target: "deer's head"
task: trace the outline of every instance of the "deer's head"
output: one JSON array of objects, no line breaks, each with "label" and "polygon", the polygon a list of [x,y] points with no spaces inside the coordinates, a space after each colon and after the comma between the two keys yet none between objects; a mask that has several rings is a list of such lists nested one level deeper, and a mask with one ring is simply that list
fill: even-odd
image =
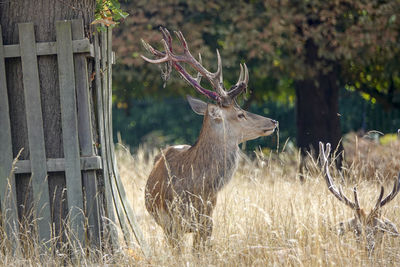
[{"label": "deer's head", "polygon": [[357,194],[357,188],[353,187],[354,201],[352,201],[344,195],[341,187],[337,188],[333,183],[329,170],[328,158],[330,153],[331,147],[329,143],[326,144],[326,150],[324,149],[324,145],[320,141],[319,145],[321,165],[323,166],[323,172],[329,191],[338,199],[353,210],[354,214],[354,217],[345,222],[339,223],[338,233],[342,236],[345,232],[350,231],[354,233],[358,241],[360,241],[364,238],[369,256],[373,252],[374,248],[382,241],[382,237],[384,233],[397,236],[399,235],[395,224],[388,219],[381,216],[381,208],[386,204],[395,198],[399,191],[400,187],[400,174],[395,182],[391,193],[384,198],[384,188],[382,185],[376,204],[368,214],[360,207]]},{"label": "deer's head", "polygon": [[[158,59],[152,59],[142,56],[142,58],[148,62],[156,64],[166,63],[168,68],[173,68],[191,85],[199,92],[216,103],[206,103],[200,100],[188,96],[188,100],[191,107],[196,113],[205,116],[203,127],[207,127],[211,130],[222,133],[236,142],[239,143],[256,138],[260,136],[266,136],[272,134],[279,123],[274,120],[248,112],[240,108],[236,103],[236,99],[247,87],[249,79],[249,74],[246,64],[240,64],[240,74],[237,83],[228,90],[224,88],[222,72],[222,63],[220,55],[217,49],[217,58],[218,64],[217,71],[213,73],[209,71],[202,65],[201,57],[199,54],[199,62],[192,56],[189,50],[188,45],[183,35],[180,31],[175,33],[181,44],[183,49],[183,54],[177,55],[173,53],[172,44],[172,37],[167,29],[160,27],[163,37],[162,42],[165,52],[158,51],[150,45],[142,40],[144,47]],[[195,69],[198,73],[196,78],[193,77],[183,68],[182,63],[186,63]],[[207,90],[201,86],[201,80],[203,76],[213,87],[214,91]]]}]

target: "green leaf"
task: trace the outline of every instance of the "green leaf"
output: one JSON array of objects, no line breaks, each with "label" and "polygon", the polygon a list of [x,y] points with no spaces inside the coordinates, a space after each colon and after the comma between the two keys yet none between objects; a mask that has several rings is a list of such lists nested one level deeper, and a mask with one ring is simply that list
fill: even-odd
[{"label": "green leaf", "polygon": [[396,14],[394,14],[391,16],[390,17],[388,21],[389,26],[390,24],[394,24],[396,21]]}]

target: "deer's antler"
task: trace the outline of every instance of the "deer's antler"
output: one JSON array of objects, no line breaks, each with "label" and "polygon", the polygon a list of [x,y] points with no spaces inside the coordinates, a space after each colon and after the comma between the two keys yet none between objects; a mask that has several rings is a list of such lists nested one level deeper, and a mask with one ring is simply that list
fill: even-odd
[{"label": "deer's antler", "polygon": [[381,186],[381,191],[374,208],[373,211],[377,211],[378,210],[386,204],[395,198],[398,193],[399,193],[400,189],[400,172],[397,179],[395,182],[391,193],[388,195],[382,200],[382,199],[384,195],[384,188],[385,187]]},{"label": "deer's antler", "polygon": [[[229,105],[232,101],[235,98],[247,88],[249,77],[247,66],[245,64],[241,65],[241,70],[238,81],[229,91],[225,91],[223,83],[222,66],[222,62],[218,49],[217,52],[217,60],[218,64],[217,71],[213,73],[207,70],[201,63],[201,56],[199,56],[199,62],[194,58],[190,52],[188,45],[181,31],[174,31],[183,48],[183,54],[177,55],[173,53],[172,44],[172,38],[169,32],[166,28],[160,27],[163,37],[162,42],[165,52],[162,52],[155,49],[150,45],[142,40],[143,45],[147,50],[159,59],[150,59],[142,55],[140,56],[147,62],[155,64],[165,63],[169,62],[181,75],[190,84],[201,93],[211,99],[223,105]],[[193,78],[182,66],[180,63],[186,63],[193,67],[198,73],[197,78]],[[201,77],[206,78],[214,88],[215,92],[203,88],[200,84]]]},{"label": "deer's antler", "polygon": [[339,186],[339,190],[333,183],[333,180],[330,174],[329,169],[329,165],[328,158],[331,150],[331,146],[329,142],[326,145],[326,151],[325,151],[323,142],[319,142],[320,156],[321,163],[323,167],[324,176],[329,190],[335,197],[344,203],[351,208],[355,210],[359,210],[360,208],[358,200],[357,192],[357,188],[355,186],[353,189],[354,197],[355,201],[353,202],[351,201],[343,194],[341,186]]}]

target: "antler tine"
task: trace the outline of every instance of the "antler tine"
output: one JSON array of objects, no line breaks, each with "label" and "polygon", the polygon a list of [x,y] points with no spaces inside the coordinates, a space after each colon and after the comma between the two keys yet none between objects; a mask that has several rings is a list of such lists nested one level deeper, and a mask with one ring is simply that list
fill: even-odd
[{"label": "antler tine", "polygon": [[[142,39],[141,38],[142,44],[146,50],[155,55],[159,57],[162,57],[162,61],[157,63],[157,62],[142,55],[141,56],[144,60],[149,62],[150,63],[154,63],[156,64],[165,62],[169,60],[168,55],[168,53],[164,53],[155,49],[149,44]],[[166,51],[172,51],[172,38],[169,32],[166,28],[160,26],[160,29],[162,33],[163,37],[162,43]]]},{"label": "antler tine", "polygon": [[384,188],[382,185],[381,188],[380,193],[374,208],[373,210],[376,210],[380,208],[381,207],[381,203],[384,193]]},{"label": "antler tine", "polygon": [[[201,78],[203,77],[199,71],[197,74],[197,76],[195,80],[200,84],[201,82]],[[202,64],[202,58],[200,52],[199,55],[199,63]]]},{"label": "antler tine", "polygon": [[326,160],[327,162],[331,151],[331,145],[332,144],[328,143],[326,145],[326,150],[325,157],[324,157]]},{"label": "antler tine", "polygon": [[244,62],[243,64],[240,64],[240,73],[239,78],[236,84],[238,85],[239,84],[243,82],[244,84],[245,82],[246,86],[249,80],[249,74],[247,66]]},{"label": "antler tine", "polygon": [[323,164],[323,168],[325,176],[325,180],[327,184],[329,190],[336,198],[345,203],[345,204],[355,210],[358,206],[358,200],[356,194],[357,194],[355,191],[355,196],[357,203],[357,204],[351,201],[343,194],[342,189],[339,185],[339,189],[338,190],[334,184],[333,185],[333,180],[330,174],[329,169],[328,159],[331,148],[330,143],[326,143],[326,150],[325,152],[324,146],[322,142],[319,142],[320,154],[321,163]]},{"label": "antler tine", "polygon": [[243,65],[244,64],[240,63],[240,74],[238,80],[236,84],[238,84],[242,82],[243,78]]},{"label": "antler tine", "polygon": [[[164,57],[165,55],[166,54],[162,52],[155,49],[149,44],[142,39],[141,40],[142,44],[147,51],[159,57]],[[146,60],[148,58],[141,55],[142,58]]]},{"label": "antler tine", "polygon": [[222,62],[220,54],[218,49],[216,49],[217,57],[217,71],[212,75],[214,75],[216,79],[217,78],[219,79],[219,83],[222,84],[223,84],[223,80],[222,67]]},{"label": "antler tine", "polygon": [[353,189],[354,196],[355,198],[355,202],[352,202],[349,198],[345,197],[347,196],[343,193],[341,185],[340,187],[339,185],[339,192],[342,202],[343,202],[348,206],[353,209],[359,209],[359,206],[357,192],[356,188]]},{"label": "antler tine", "polygon": [[386,204],[395,198],[398,193],[399,193],[400,187],[400,172],[397,179],[395,182],[391,193],[380,202],[380,207],[384,206]]},{"label": "antler tine", "polygon": [[169,29],[160,26],[160,29],[162,33],[163,37],[163,38],[168,44],[172,52],[172,39],[171,35],[168,30]]},{"label": "antler tine", "polygon": [[328,162],[328,158],[330,153],[331,147],[330,143],[327,143],[326,146],[326,153],[325,151],[324,144],[321,142],[319,142],[320,156],[321,164],[323,165]]},{"label": "antler tine", "polygon": [[190,54],[190,53],[187,42],[183,35],[181,31],[174,31],[175,34],[180,41],[184,49],[184,52]]},{"label": "antler tine", "polygon": [[244,81],[247,86],[249,79],[249,74],[248,69],[246,64],[244,63],[245,74]]},{"label": "antler tine", "polygon": [[[173,60],[172,56],[170,52],[170,48],[168,46],[167,41],[163,40],[161,40],[166,51],[166,52],[162,58],[158,59],[150,59],[142,55],[141,56],[144,60],[150,63],[157,64],[158,64],[166,62]],[[160,52],[158,51],[145,42],[143,43],[147,44],[149,50],[155,55],[158,55],[163,52]]]},{"label": "antler tine", "polygon": [[236,97],[244,91],[247,87],[248,82],[249,78],[248,70],[246,64],[240,64],[240,69],[241,69],[240,73],[239,78],[236,84],[233,86],[231,88],[228,92],[228,96],[232,99]]},{"label": "antler tine", "polygon": [[222,96],[226,96],[227,94],[225,90],[224,91],[223,83],[222,64],[222,62],[220,54],[218,49],[216,49],[217,57],[217,71],[213,73],[210,73],[210,80],[211,80],[216,84],[215,88],[218,93]]}]

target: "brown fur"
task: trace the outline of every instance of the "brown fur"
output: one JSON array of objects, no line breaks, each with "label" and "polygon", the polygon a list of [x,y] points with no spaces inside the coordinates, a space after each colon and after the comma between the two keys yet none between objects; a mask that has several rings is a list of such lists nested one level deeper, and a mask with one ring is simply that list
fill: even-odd
[{"label": "brown fur", "polygon": [[[217,201],[217,193],[232,177],[237,167],[238,155],[238,144],[245,140],[253,139],[263,135],[271,134],[276,126],[276,122],[270,119],[247,112],[234,105],[223,107],[211,104],[205,105],[202,130],[196,143],[192,146],[186,146],[168,147],[157,156],[155,164],[146,184],[145,195],[146,208],[165,232],[168,242],[174,247],[179,246],[180,239],[184,233],[195,232],[194,245],[195,249],[205,243],[211,236],[213,224],[212,219],[212,213]],[[242,117],[239,113],[244,114],[246,118]]]}]

